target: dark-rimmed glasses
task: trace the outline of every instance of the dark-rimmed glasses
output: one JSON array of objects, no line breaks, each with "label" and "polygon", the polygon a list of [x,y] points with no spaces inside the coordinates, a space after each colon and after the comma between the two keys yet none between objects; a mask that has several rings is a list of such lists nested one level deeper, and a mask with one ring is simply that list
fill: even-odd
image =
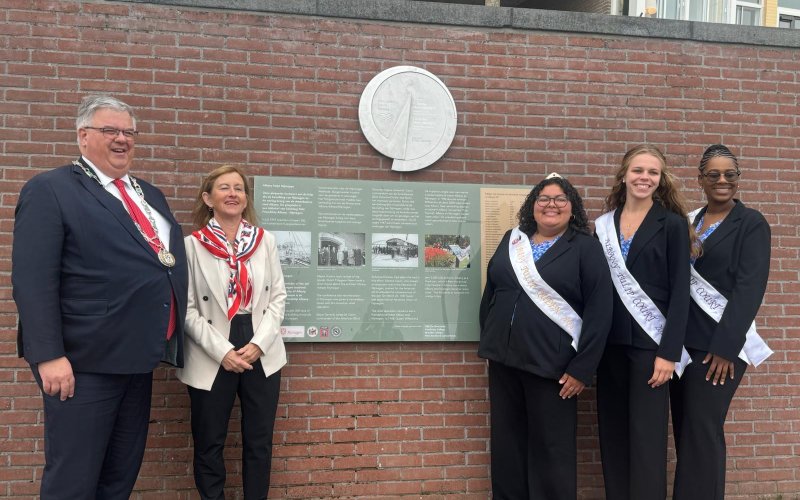
[{"label": "dark-rimmed glasses", "polygon": [[128,139],[132,139],[136,137],[139,132],[134,129],[120,129],[112,127],[97,127],[87,126],[81,128],[100,131],[106,138],[111,139],[115,139],[121,133]]},{"label": "dark-rimmed glasses", "polygon": [[568,204],[569,200],[566,196],[560,195],[552,197],[545,195],[539,195],[536,199],[536,204],[541,207],[546,207],[550,204],[551,200],[557,208],[564,208]]},{"label": "dark-rimmed glasses", "polygon": [[728,170],[722,173],[717,170],[699,174],[706,179],[709,183],[715,183],[719,181],[722,176],[726,182],[734,182],[738,180],[740,175],[740,172],[736,170]]}]

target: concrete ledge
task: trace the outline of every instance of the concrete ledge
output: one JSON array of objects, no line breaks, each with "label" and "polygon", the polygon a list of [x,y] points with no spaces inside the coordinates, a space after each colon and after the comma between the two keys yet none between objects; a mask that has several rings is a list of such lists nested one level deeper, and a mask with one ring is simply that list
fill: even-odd
[{"label": "concrete ledge", "polygon": [[640,37],[780,47],[800,47],[800,38],[795,30],[669,20],[570,12],[484,6],[405,0],[117,0],[126,2],[197,8],[260,12],[410,23],[552,31],[576,33],[619,35]]}]

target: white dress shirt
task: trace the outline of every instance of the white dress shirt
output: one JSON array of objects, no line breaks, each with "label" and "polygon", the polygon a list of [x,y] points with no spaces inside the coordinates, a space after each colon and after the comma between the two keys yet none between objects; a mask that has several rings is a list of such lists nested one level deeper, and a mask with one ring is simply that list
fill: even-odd
[{"label": "white dress shirt", "polygon": [[[155,229],[159,239],[168,251],[170,247],[170,239],[171,225],[166,218],[162,215],[154,208],[148,204],[150,213],[155,221]],[[112,183],[114,179],[106,175],[84,156],[82,158],[92,169],[100,181],[103,188],[120,201],[124,205],[120,192]],[[143,204],[143,200],[134,189],[131,184],[128,174],[120,178],[124,183],[127,193],[131,199],[140,209],[146,215],[148,214]]]}]

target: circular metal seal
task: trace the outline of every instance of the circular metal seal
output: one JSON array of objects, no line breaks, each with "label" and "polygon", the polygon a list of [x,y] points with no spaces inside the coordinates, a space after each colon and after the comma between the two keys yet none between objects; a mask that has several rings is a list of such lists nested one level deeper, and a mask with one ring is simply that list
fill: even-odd
[{"label": "circular metal seal", "polygon": [[362,132],[370,144],[379,152],[394,159],[392,170],[406,172],[422,169],[432,164],[444,155],[454,138],[457,124],[455,103],[447,87],[433,74],[423,69],[411,66],[397,66],[381,72],[370,81],[362,94],[359,105],[359,119]]}]

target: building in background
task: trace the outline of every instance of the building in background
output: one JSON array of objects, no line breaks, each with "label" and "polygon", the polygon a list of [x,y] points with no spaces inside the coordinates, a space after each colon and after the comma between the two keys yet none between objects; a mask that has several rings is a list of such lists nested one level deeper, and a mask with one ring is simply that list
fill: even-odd
[{"label": "building in background", "polygon": [[778,0],[777,15],[778,20],[777,22],[777,26],[783,28],[800,29],[800,0]]},{"label": "building in background", "polygon": [[523,8],[623,15],[631,16],[744,25],[800,29],[800,0],[424,0],[452,3]]}]

